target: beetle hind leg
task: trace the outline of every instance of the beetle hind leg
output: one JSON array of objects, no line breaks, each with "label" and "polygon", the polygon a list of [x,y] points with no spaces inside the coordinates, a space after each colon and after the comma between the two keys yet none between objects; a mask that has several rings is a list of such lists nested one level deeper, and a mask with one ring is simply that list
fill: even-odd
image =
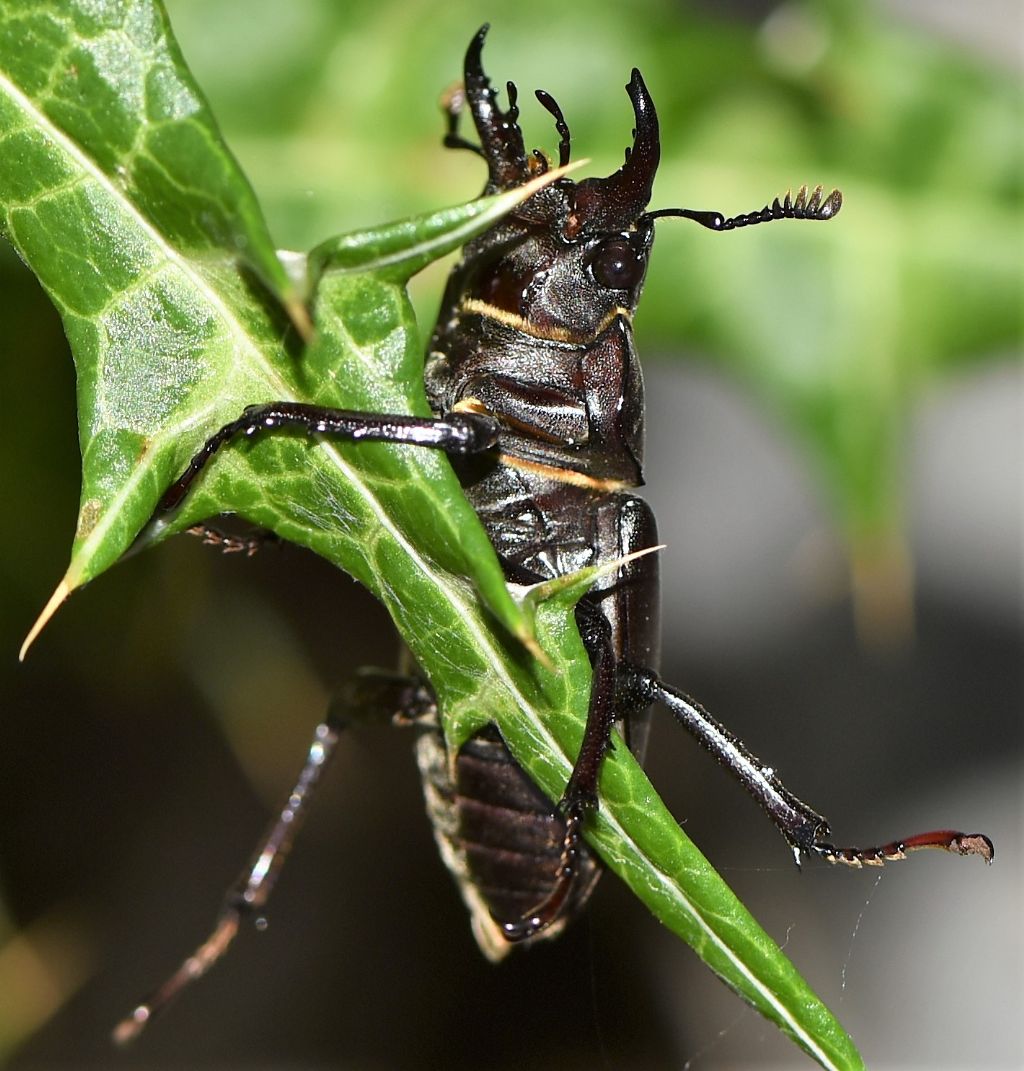
[{"label": "beetle hind leg", "polygon": [[119,1046],[132,1042],[152,1018],[161,1012],[192,982],[202,977],[223,957],[246,921],[251,920],[259,927],[265,926],[265,908],[322,778],[323,772],[333,757],[342,731],[356,724],[393,720],[413,722],[434,714],[434,698],[419,679],[373,670],[361,672],[331,705],[327,717],[317,725],[304,764],[278,816],[270,824],[242,874],[226,894],[212,932],[155,991],[134,1008],[114,1029],[113,1039]]},{"label": "beetle hind leg", "polygon": [[876,866],[902,859],[911,852],[928,848],[940,849],[958,855],[977,855],[990,863],[995,855],[992,842],[986,835],[978,833],[967,834],[948,829],[932,831],[870,847],[839,847],[828,841],[831,833],[828,821],[786,789],[772,767],[762,762],[739,740],[697,703],[680,691],[665,684],[650,670],[624,665],[620,669],[620,687],[638,702],[657,702],[666,707],[683,727],[732,774],[763,809],[788,842],[799,867],[801,855],[817,856],[831,863],[842,863],[853,867]]}]

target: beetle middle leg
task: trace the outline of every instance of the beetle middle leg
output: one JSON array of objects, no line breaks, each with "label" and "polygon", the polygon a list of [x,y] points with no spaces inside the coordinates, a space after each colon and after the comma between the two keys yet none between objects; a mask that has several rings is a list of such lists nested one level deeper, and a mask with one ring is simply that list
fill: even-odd
[{"label": "beetle middle leg", "polygon": [[581,637],[590,654],[594,671],[590,707],[583,742],[559,806],[566,825],[563,851],[549,894],[521,919],[500,924],[505,939],[513,943],[534,937],[559,918],[570,900],[586,818],[598,806],[597,783],[601,760],[612,745],[611,728],[654,703],[662,704],[735,777],[764,810],[791,846],[798,867],[801,854],[815,855],[830,862],[857,867],[901,860],[910,852],[932,847],[961,855],[978,855],[990,863],[994,855],[993,843],[985,834],[940,830],[917,834],[872,847],[839,847],[829,842],[830,823],[786,788],[772,769],[753,755],[746,746],[697,703],[678,690],[664,683],[654,671],[615,660],[610,640],[611,630],[596,601],[582,601],[577,615]]},{"label": "beetle middle leg", "polygon": [[258,434],[285,428],[295,429],[311,436],[320,435],[343,441],[369,441],[430,447],[455,455],[476,453],[490,448],[498,439],[498,425],[495,419],[485,414],[459,411],[440,417],[421,418],[400,414],[378,414],[319,406],[291,401],[283,401],[250,406],[236,419],[226,424],[210,437],[194,456],[181,476],[169,487],[160,500],[146,530],[161,526],[164,517],[179,506],[203,470],[223,446],[239,436],[251,438]]}]

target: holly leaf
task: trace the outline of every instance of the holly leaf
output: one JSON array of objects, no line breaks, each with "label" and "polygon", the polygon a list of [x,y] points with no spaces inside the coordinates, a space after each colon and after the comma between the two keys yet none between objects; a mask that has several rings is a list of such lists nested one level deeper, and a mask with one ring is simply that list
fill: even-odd
[{"label": "holly leaf", "polygon": [[[313,334],[294,283],[275,254],[253,193],[227,148],[175,44],[162,7],[151,0],[36,0],[0,9],[0,230],[39,278],[60,312],[76,359],[84,478],[79,523],[60,597],[108,569],[140,536],[166,536],[211,515],[232,511],[322,555],[362,581],[385,605],[438,695],[450,745],[492,720],[523,767],[555,801],[564,789],[583,734],[591,674],[571,613],[582,584],[554,585],[537,615],[543,663],[523,647],[532,640],[532,616],[506,586],[493,550],[444,457],[429,450],[281,433],[230,444],[216,455],[173,520],[147,529],[155,505],[208,437],[248,405],[269,401],[297,401],[375,412],[429,413],[422,385],[422,351],[404,284],[413,271],[493,224],[535,186],[324,243],[309,257]],[[612,868],[732,987],[827,1068],[862,1066],[848,1036],[665,811],[639,766],[620,741],[601,771],[601,809],[588,835]]]}]

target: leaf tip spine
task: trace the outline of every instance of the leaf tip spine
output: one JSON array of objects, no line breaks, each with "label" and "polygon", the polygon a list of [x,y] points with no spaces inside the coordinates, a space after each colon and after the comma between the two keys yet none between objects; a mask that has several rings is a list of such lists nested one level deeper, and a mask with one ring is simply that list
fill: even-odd
[{"label": "leaf tip spine", "polygon": [[24,662],[27,652],[40,633],[70,593],[71,588],[66,578],[59,583],[27,635],[19,651],[19,662]]},{"label": "leaf tip spine", "polygon": [[314,333],[314,326],[308,309],[304,301],[297,295],[288,295],[284,302],[284,307],[291,321],[303,342],[308,345],[312,340]]},{"label": "leaf tip spine", "polygon": [[546,670],[554,673],[555,667],[553,662],[533,634],[522,629],[517,632],[517,637],[530,653],[541,665]]}]

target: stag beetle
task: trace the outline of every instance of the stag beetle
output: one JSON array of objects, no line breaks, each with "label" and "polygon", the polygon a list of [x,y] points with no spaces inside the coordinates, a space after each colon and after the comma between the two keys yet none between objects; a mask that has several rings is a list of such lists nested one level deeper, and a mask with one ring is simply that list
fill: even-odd
[{"label": "stag beetle", "polygon": [[[635,113],[634,139],[621,168],[605,178],[557,179],[467,245],[447,284],[425,364],[425,385],[434,418],[363,413],[292,403],[253,406],[211,438],[160,502],[158,516],[173,512],[213,454],[232,438],[288,427],[319,435],[432,447],[447,453],[512,582],[531,583],[620,560],[658,543],[654,515],[634,490],[643,483],[644,387],[631,331],[659,218],[682,217],[717,232],[784,219],[828,221],[840,211],[841,193],[802,189],[753,213],[727,218],[717,212],[674,208],[647,212],[661,153],[655,103],[635,68],[626,89]],[[481,950],[495,961],[513,947],[556,936],[584,907],[600,874],[600,863],[582,838],[588,814],[598,807],[597,778],[615,727],[642,759],[649,709],[662,704],[753,796],[786,838],[798,863],[803,853],[854,866],[879,865],[925,847],[992,858],[992,843],[983,835],[940,830],[868,848],[834,846],[826,820],[786,790],[774,773],[694,701],[658,677],[659,617],[656,554],[623,563],[579,602],[575,617],[594,672],[584,739],[559,805],[554,807],[516,763],[495,728],[482,731],[449,756],[428,684],[411,675],[365,680],[321,726],[288,803],[227,900],[213,934],[164,985],[117,1028],[120,1040],[130,1038],[183,987],[220,957],[247,914],[259,916],[326,760],[342,731],[364,708],[385,705],[418,728],[417,753],[428,810],[444,860],[458,882]],[[473,37],[465,57],[463,84],[448,96],[446,146],[476,152],[488,165],[485,195],[515,189],[552,166],[542,152],[525,152],[513,82],[503,111],[481,64],[486,25]],[[552,96],[536,91],[559,132],[559,166],[570,162],[570,131]],[[460,116],[468,107],[480,144],[458,134]]]}]

